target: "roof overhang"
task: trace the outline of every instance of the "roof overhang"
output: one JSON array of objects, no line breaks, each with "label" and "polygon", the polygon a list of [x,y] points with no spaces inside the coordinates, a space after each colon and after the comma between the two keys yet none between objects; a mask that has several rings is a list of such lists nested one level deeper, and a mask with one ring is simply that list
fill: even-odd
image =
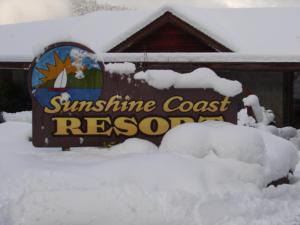
[{"label": "roof overhang", "polygon": [[196,37],[200,41],[216,51],[214,52],[233,52],[233,51],[221,43],[215,40],[203,32],[186,22],[169,11],[167,11],[162,15],[160,16],[152,22],[147,25],[143,28],[137,31],[132,35],[128,38],[109,50],[108,52],[126,52],[127,49],[135,43],[141,40],[149,35],[159,28],[168,23],[172,24],[183,30],[188,33]]},{"label": "roof overhang", "polygon": [[[208,67],[215,69],[250,70],[289,71],[300,71],[300,55],[291,55],[287,56],[279,55],[254,55],[235,53],[146,53],[104,53],[97,56],[102,59],[104,63],[115,63],[130,62],[141,65],[159,65],[167,69],[171,65],[180,67],[181,66],[187,67],[191,66]],[[0,62],[0,69],[16,69],[27,70],[30,68],[31,62]]]}]

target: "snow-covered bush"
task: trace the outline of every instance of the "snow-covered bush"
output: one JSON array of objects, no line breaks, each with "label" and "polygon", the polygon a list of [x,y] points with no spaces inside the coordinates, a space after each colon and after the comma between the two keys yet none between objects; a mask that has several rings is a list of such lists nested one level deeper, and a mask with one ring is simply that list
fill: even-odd
[{"label": "snow-covered bush", "polygon": [[175,152],[189,154],[199,158],[203,158],[211,152],[213,152],[221,158],[230,158],[235,159],[249,163],[256,163],[262,165],[264,160],[264,143],[262,138],[256,130],[251,128],[239,126],[233,126],[227,123],[213,122],[206,122],[198,124],[199,123],[184,124],[169,131],[164,137],[159,150],[166,152]]},{"label": "snow-covered bush", "polygon": [[255,120],[253,117],[248,115],[247,108],[242,109],[238,114],[238,124],[240,125],[253,126],[255,127],[261,125],[261,126],[265,125],[265,126],[275,122],[275,116],[272,110],[268,109],[268,110],[261,106],[258,97],[255,95],[249,95],[249,96],[243,99],[244,105],[244,106],[249,107],[251,107],[255,117]]},{"label": "snow-covered bush", "polygon": [[262,136],[265,144],[265,155],[266,153],[265,162],[265,176],[268,181],[273,181],[286,176],[289,170],[294,171],[299,159],[298,153],[295,145],[291,142],[280,137],[271,134],[264,131],[259,131]]},{"label": "snow-covered bush", "polygon": [[194,124],[184,124],[179,127],[174,128],[167,132],[164,137],[161,143],[159,150],[163,152],[174,152],[188,154],[196,157],[201,158],[205,157],[212,149],[210,137],[209,133],[205,126],[201,126]]},{"label": "snow-covered bush", "polygon": [[[248,110],[247,108],[241,109],[238,113],[238,125],[252,127],[260,129],[270,133],[288,140],[292,140],[293,138],[293,143],[300,143],[300,141],[295,140],[300,137],[299,135],[298,137],[297,130],[294,128],[289,126],[287,127],[279,128],[273,125],[271,125],[271,123],[275,123],[275,116],[272,110],[268,109],[268,110],[263,107],[260,105],[258,97],[254,95],[249,95],[249,96],[243,99],[244,105],[247,107],[251,107],[255,117],[255,119],[251,116],[249,115]],[[300,147],[300,145],[296,145]]]},{"label": "snow-covered bush", "polygon": [[264,183],[265,185],[275,180],[286,176],[290,170],[294,170],[298,160],[298,154],[296,148],[291,142],[258,129],[242,126],[235,125],[223,122],[206,122],[202,123],[190,123],[181,125],[172,129],[165,135],[159,148],[160,152],[173,152],[191,155],[198,158],[205,158],[212,154],[221,159],[230,159],[238,161],[242,163],[261,166],[264,171]]}]

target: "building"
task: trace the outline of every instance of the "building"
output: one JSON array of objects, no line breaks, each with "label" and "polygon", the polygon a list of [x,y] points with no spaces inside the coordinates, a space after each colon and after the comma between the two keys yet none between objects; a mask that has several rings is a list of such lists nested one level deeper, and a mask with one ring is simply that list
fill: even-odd
[{"label": "building", "polygon": [[[300,8],[229,9],[205,9],[176,5],[169,5],[155,10],[102,11],[83,16],[51,21],[45,21],[13,25],[0,26],[0,77],[1,81],[0,102],[0,110],[8,111],[30,109],[30,101],[27,85],[27,76],[30,65],[34,58],[42,52],[44,47],[56,42],[67,41],[79,42],[94,50],[105,63],[112,62],[132,62],[136,64],[139,70],[152,69],[170,69],[180,72],[188,72],[200,67],[209,67],[222,77],[239,80],[244,86],[245,91],[259,96],[261,104],[275,112],[278,126],[291,125],[300,127],[300,64],[300,30],[296,24],[300,19]],[[17,87],[10,90],[13,85]]]}]

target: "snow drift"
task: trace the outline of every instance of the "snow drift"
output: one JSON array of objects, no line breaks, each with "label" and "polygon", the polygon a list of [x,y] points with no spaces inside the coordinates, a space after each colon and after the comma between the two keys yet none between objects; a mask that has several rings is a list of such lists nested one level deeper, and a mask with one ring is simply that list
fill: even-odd
[{"label": "snow drift", "polygon": [[199,158],[203,158],[211,153],[223,159],[234,159],[238,161],[253,165],[259,165],[264,168],[264,173],[253,175],[258,176],[262,175],[264,180],[264,185],[281,178],[287,176],[290,170],[294,170],[298,162],[298,151],[292,143],[284,139],[254,128],[234,125],[229,123],[221,122],[210,122],[187,124],[180,125],[169,131],[164,137],[159,150],[163,152],[174,152],[192,155]]},{"label": "snow drift", "polygon": [[[11,225],[21,224],[25,225],[80,224],[102,224],[111,225],[154,224],[163,225],[186,224],[190,225],[203,224],[207,225],[220,224],[232,225],[237,224],[245,225],[251,223],[262,224],[271,221],[275,224],[290,225],[300,223],[298,215],[300,208],[300,185],[284,186],[275,189],[271,187],[264,189],[267,175],[276,178],[296,163],[297,155],[287,141],[255,129],[247,128],[249,139],[243,138],[244,143],[254,148],[256,156],[246,152],[249,146],[243,146],[243,142],[235,144],[233,136],[241,136],[238,132],[245,128],[224,124],[209,123],[198,126],[207,128],[207,136],[202,137],[204,130],[193,124],[186,125],[176,128],[168,133],[159,149],[154,145],[144,140],[130,139],[110,149],[88,148],[73,149],[69,152],[62,152],[56,148],[36,149],[28,140],[31,134],[31,124],[16,122],[7,122],[0,125],[0,224]],[[264,171],[268,163],[272,163],[272,167],[269,175]],[[226,137],[216,144],[224,130]],[[212,132],[221,128],[220,133],[213,137]],[[188,146],[183,145],[186,140],[194,141]],[[281,167],[279,161],[287,165]],[[200,154],[194,152],[197,147]],[[180,145],[187,150],[180,150]],[[274,155],[268,154],[269,149]],[[198,146],[203,144],[203,150]],[[273,172],[276,165],[277,171]],[[229,132],[233,132],[231,138]],[[176,140],[171,137],[177,136]]]}]

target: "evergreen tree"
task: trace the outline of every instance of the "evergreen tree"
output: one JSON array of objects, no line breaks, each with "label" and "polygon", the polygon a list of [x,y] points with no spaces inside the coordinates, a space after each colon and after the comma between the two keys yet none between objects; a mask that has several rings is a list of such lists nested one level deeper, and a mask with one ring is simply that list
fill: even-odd
[{"label": "evergreen tree", "polygon": [[91,12],[98,11],[108,11],[119,10],[123,10],[128,9],[124,6],[122,6],[112,5],[107,3],[101,4],[99,3],[95,0],[72,0],[72,14],[75,15],[83,15]]}]

